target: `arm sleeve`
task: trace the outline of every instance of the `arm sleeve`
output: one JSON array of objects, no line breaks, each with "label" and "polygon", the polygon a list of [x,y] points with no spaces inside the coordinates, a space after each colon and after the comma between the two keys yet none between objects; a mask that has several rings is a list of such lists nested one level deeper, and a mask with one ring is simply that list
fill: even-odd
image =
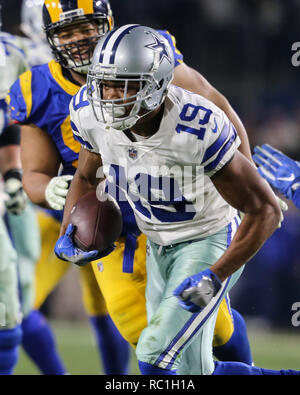
[{"label": "arm sleeve", "polygon": [[201,166],[203,166],[205,174],[210,177],[217,173],[220,169],[232,159],[240,144],[240,140],[235,128],[223,111],[216,107],[217,111],[212,112],[209,123],[206,129],[206,135],[204,139],[204,149],[202,150],[201,161]]},{"label": "arm sleeve", "polygon": [[14,83],[11,87],[8,94],[6,101],[9,108],[10,118],[14,121],[18,123],[24,123],[22,124],[30,123],[28,118],[29,118],[31,113],[32,107],[32,101],[31,80],[32,76],[31,71],[27,71],[20,76]]}]

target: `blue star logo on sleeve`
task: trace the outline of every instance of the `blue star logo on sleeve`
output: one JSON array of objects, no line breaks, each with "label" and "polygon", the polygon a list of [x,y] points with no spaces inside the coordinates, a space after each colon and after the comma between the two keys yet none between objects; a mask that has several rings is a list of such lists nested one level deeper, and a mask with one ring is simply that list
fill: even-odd
[{"label": "blue star logo on sleeve", "polygon": [[155,41],[156,42],[146,45],[145,47],[152,49],[154,51],[155,51],[159,52],[160,56],[159,63],[160,65],[164,58],[165,59],[171,64],[172,62],[171,58],[168,52],[165,44],[163,40],[161,40],[155,35],[151,33],[152,36]]}]

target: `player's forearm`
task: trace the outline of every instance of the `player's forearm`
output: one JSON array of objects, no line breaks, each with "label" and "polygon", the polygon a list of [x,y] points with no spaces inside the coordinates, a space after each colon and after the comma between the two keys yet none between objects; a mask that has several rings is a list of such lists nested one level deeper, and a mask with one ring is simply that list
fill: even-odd
[{"label": "player's forearm", "polygon": [[96,180],[92,182],[86,178],[77,170],[71,183],[66,200],[63,219],[60,232],[60,236],[64,234],[67,226],[69,222],[70,213],[73,207],[81,197],[92,189],[96,189],[97,185]]},{"label": "player's forearm", "polygon": [[212,266],[212,270],[223,280],[232,274],[244,264],[249,261],[276,229],[280,220],[281,214],[280,207],[274,194],[271,189],[258,174],[255,167],[251,165],[247,159],[237,151],[231,162],[220,170],[212,179],[213,182],[219,192],[227,202],[241,212],[246,214],[236,233],[229,247],[220,259]]},{"label": "player's forearm", "polygon": [[266,204],[259,211],[254,214],[246,214],[233,239],[229,247],[223,255],[210,269],[223,281],[235,272],[252,258],[277,228],[280,217],[280,211],[276,205]]},{"label": "player's forearm", "polygon": [[33,171],[28,172],[24,171],[23,178],[23,187],[30,200],[35,204],[41,207],[46,208],[50,208],[45,198],[45,191],[47,186],[51,179],[49,175],[43,173],[37,172],[31,172]]}]

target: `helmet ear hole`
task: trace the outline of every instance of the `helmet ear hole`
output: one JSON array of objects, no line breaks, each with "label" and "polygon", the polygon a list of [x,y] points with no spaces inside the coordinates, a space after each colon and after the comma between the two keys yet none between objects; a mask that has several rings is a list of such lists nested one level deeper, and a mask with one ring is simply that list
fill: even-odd
[{"label": "helmet ear hole", "polygon": [[163,85],[164,81],[165,80],[161,79],[158,85],[159,89],[161,89]]}]

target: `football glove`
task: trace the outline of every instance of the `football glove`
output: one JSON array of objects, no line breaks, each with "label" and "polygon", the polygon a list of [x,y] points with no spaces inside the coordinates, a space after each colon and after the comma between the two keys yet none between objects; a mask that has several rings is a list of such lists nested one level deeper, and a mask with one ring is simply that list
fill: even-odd
[{"label": "football glove", "polygon": [[25,208],[28,201],[28,198],[26,194],[23,189],[22,182],[22,171],[19,169],[12,169],[7,172],[3,175],[4,181],[5,204],[7,211],[15,215],[20,215]]},{"label": "football glove", "polygon": [[186,279],[175,289],[173,293],[180,301],[180,306],[184,309],[190,312],[200,312],[212,299],[216,295],[220,289],[222,284],[219,278],[209,268],[203,271]]},{"label": "football glove", "polygon": [[67,194],[69,189],[70,183],[73,177],[72,175],[65,175],[63,176],[58,176],[51,179],[46,188],[45,193],[45,198],[48,204],[52,209],[57,210],[63,210],[65,205],[66,199]]},{"label": "football glove", "polygon": [[75,245],[72,237],[75,230],[74,224],[69,224],[64,235],[59,238],[55,246],[54,251],[57,257],[62,260],[71,262],[79,266],[84,266],[88,263],[92,261],[97,260],[106,256],[110,254],[115,248],[114,244],[105,250],[101,252],[97,250],[88,251],[84,251]]},{"label": "football glove", "polygon": [[258,170],[261,176],[267,180],[272,187],[273,187],[286,197],[287,199],[291,200],[295,191],[300,187],[300,162],[295,161],[290,158],[268,144],[264,144],[262,147],[256,146],[254,150],[253,160],[259,165]]}]

